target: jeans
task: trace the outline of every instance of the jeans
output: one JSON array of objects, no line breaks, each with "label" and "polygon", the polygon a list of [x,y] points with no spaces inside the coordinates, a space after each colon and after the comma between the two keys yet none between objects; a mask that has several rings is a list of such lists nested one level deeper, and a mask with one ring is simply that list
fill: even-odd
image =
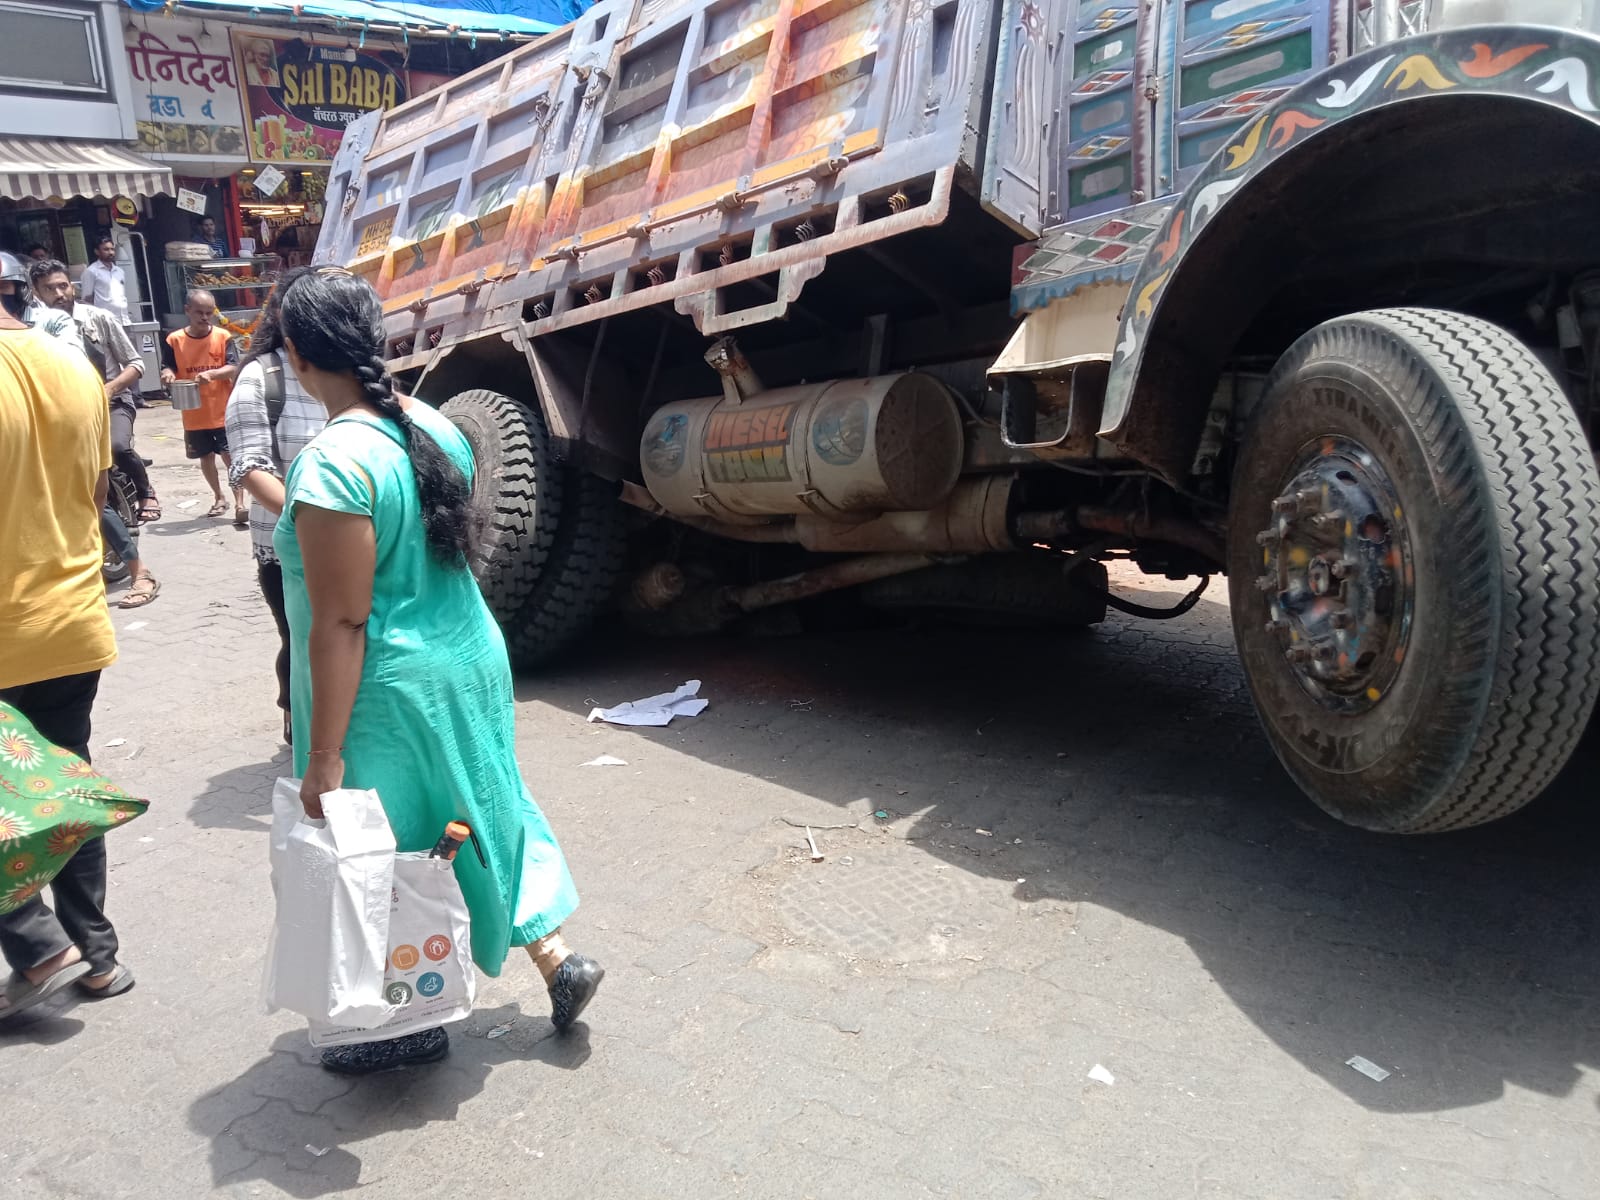
[{"label": "jeans", "polygon": [[282,568],[278,562],[257,562],[258,578],[263,596],[273,616],[280,637],[280,645],[275,664],[278,687],[278,707],[287,713],[291,708],[290,691],[290,636],[285,607]]},{"label": "jeans", "polygon": [[[15,972],[37,967],[76,943],[95,976],[113,970],[119,945],[116,932],[103,913],[107,887],[107,861],[103,836],[85,842],[50,885],[54,912],[37,896],[12,913],[0,914],[0,953]],[[93,671],[0,690],[0,698],[17,708],[48,741],[75,752],[87,760],[92,710],[101,672]]]},{"label": "jeans", "polygon": [[101,530],[103,539],[108,547],[126,564],[138,558],[137,546],[119,514],[111,506],[102,507],[101,518]]},{"label": "jeans", "polygon": [[156,497],[142,458],[132,447],[133,427],[137,411],[132,404],[120,397],[111,402],[110,414],[113,460],[118,469],[130,478],[140,501]]}]

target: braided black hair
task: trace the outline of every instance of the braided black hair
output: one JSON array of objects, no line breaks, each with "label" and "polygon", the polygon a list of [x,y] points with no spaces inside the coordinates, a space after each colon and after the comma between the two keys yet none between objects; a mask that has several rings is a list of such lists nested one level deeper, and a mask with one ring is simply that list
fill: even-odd
[{"label": "braided black hair", "polygon": [[400,429],[415,477],[429,549],[436,559],[450,565],[466,565],[473,545],[469,486],[462,472],[429,434],[418,429],[393,395],[392,382],[382,355],[384,336],[381,302],[368,283],[346,272],[310,269],[282,285],[278,327],[302,358],[321,370],[351,374],[361,382],[365,401]]}]

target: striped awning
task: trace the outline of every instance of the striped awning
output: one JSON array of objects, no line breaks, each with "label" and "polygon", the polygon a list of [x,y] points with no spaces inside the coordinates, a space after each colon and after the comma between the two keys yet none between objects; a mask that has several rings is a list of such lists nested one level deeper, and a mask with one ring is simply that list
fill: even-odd
[{"label": "striped awning", "polygon": [[38,138],[0,137],[0,197],[16,201],[129,196],[176,195],[171,169],[114,144]]}]

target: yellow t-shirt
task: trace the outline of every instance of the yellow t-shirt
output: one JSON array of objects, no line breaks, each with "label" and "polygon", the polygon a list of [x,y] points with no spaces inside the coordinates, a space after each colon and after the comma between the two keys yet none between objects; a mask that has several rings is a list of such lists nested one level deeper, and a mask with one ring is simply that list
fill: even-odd
[{"label": "yellow t-shirt", "polygon": [[111,466],[109,411],[103,384],[85,356],[39,330],[0,329],[0,689],[101,669],[116,661],[116,647],[101,575],[103,553],[95,491],[100,474]]}]

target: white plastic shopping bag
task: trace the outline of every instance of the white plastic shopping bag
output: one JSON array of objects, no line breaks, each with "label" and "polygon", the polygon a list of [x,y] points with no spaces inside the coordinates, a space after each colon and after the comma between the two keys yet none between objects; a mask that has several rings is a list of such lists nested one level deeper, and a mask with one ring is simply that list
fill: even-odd
[{"label": "white plastic shopping bag", "polygon": [[282,1007],[322,1022],[376,1024],[388,1018],[393,1006],[384,997],[384,975],[394,883],[395,839],[376,792],[343,788],[323,795],[324,820],[305,818],[299,799],[299,780],[279,780],[274,792],[271,856],[276,915],[263,983],[263,999],[269,1012]]},{"label": "white plastic shopping bag", "polygon": [[429,857],[424,853],[395,854],[392,903],[388,919],[389,939],[384,994],[394,1011],[382,1024],[311,1021],[311,1044],[321,1047],[393,1038],[470,1016],[475,994],[475,975],[470,953],[470,923],[467,909],[450,860]]}]

